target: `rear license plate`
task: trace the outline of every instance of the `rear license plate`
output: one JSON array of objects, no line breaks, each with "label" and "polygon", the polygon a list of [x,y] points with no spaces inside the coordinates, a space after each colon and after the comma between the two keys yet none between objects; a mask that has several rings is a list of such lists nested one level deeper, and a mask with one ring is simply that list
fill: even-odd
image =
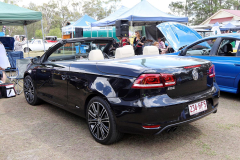
[{"label": "rear license plate", "polygon": [[202,101],[188,105],[189,109],[190,116],[191,115],[193,115],[203,111],[207,110],[207,105],[206,100],[204,100]]}]

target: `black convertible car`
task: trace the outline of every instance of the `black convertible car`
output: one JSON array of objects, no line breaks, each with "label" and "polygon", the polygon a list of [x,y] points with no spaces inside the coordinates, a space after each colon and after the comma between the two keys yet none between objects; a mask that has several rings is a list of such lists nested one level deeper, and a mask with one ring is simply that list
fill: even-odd
[{"label": "black convertible car", "polygon": [[177,126],[197,120],[212,113],[216,113],[218,104],[219,95],[219,88],[215,82],[215,74],[214,65],[209,61],[192,58],[181,57],[159,56],[158,49],[153,46],[146,46],[143,51],[144,55],[136,56],[134,54],[133,48],[129,46],[125,46],[116,50],[115,58],[106,56],[113,42],[113,38],[78,38],[60,41],[48,50],[43,56],[34,58],[28,66],[24,76],[24,92],[27,102],[32,105],[36,105],[42,100],[46,101],[80,116],[86,118],[90,132],[96,141],[103,144],[110,144],[116,142],[122,137],[123,133],[144,134],[158,134],[165,130],[173,130]]}]

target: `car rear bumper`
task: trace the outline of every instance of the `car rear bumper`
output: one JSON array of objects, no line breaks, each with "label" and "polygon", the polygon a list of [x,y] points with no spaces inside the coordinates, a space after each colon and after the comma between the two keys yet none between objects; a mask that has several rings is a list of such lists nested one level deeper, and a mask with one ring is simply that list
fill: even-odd
[{"label": "car rear bumper", "polygon": [[214,105],[214,109],[213,109],[209,112],[200,116],[198,116],[194,118],[184,121],[182,121],[178,123],[174,123],[166,126],[160,129],[156,134],[159,134],[163,131],[169,128],[182,125],[193,122],[194,121],[198,120],[206,116],[207,116],[212,113],[217,111],[217,109],[218,103],[215,107]]},{"label": "car rear bumper", "polygon": [[[218,100],[220,95],[220,91],[218,86],[215,83],[211,90],[210,90],[193,95],[186,97],[184,97],[173,99],[169,97],[165,94],[161,95],[148,97],[147,96],[136,101],[124,101],[118,98],[118,100],[114,99],[108,99],[113,110],[115,114],[115,117],[118,128],[119,131],[127,133],[140,134],[158,134],[167,129],[173,127],[192,122],[202,118],[216,111],[218,106]],[[189,105],[203,100],[207,100],[207,110],[194,115],[190,116],[188,106]],[[146,129],[142,126],[150,126],[152,125],[159,125],[161,126],[153,129]]]}]

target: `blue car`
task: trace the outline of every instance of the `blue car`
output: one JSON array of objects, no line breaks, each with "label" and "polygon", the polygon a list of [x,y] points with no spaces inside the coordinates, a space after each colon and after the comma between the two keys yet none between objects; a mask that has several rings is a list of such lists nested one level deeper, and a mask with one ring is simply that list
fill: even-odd
[{"label": "blue car", "polygon": [[161,24],[157,26],[172,47],[176,52],[167,55],[172,55],[187,56],[209,60],[215,65],[216,81],[219,86],[221,91],[233,93],[239,93],[240,83],[240,44],[239,46],[240,40],[240,34],[236,33],[215,35],[209,37],[203,38],[194,30],[190,28],[185,25],[177,23],[166,22]]}]

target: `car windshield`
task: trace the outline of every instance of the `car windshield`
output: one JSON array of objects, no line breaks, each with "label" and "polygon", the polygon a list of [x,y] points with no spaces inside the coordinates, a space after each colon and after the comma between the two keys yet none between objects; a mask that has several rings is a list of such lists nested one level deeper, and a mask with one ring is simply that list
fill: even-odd
[{"label": "car windshield", "polygon": [[75,43],[67,43],[62,46],[59,48],[53,53],[49,56],[48,60],[54,60],[54,61],[66,59],[64,58],[68,57],[67,59],[70,57],[76,57],[87,58],[91,50],[101,50],[104,54],[104,50],[106,46],[107,46],[109,42],[79,42]]},{"label": "car windshield", "polygon": [[52,40],[53,41],[57,40],[57,37],[47,37],[44,39],[48,40]]},{"label": "car windshield", "polygon": [[[40,39],[36,39],[34,40],[33,40],[29,43],[34,44],[42,44],[42,40]],[[48,43],[45,39],[44,43]]]}]

